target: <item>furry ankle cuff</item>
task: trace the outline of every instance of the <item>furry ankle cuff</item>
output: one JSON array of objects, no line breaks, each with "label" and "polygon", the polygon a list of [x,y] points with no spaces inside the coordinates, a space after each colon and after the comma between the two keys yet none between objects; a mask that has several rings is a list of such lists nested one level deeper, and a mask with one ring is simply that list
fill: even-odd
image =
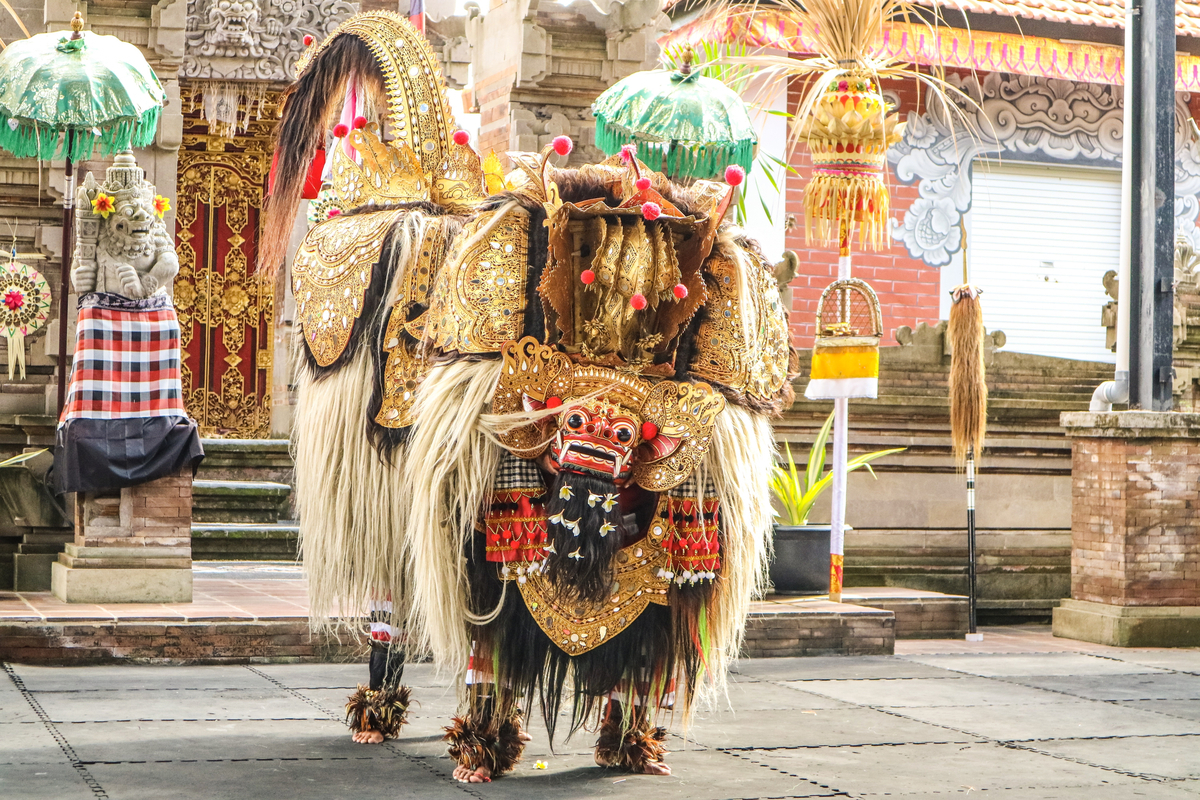
[{"label": "furry ankle cuff", "polygon": [[622,769],[637,773],[644,772],[647,763],[662,762],[668,751],[664,743],[666,735],[666,728],[650,726],[647,722],[622,732],[620,723],[606,721],[601,728],[600,736],[595,749],[597,761],[609,767]]},{"label": "furry ankle cuff", "polygon": [[401,686],[392,689],[372,690],[360,685],[356,691],[349,696],[346,706],[346,717],[348,726],[355,733],[371,730],[379,731],[385,738],[396,738],[403,724],[407,723],[407,714],[411,699],[411,687]]},{"label": "furry ankle cuff", "polygon": [[521,726],[521,717],[519,713],[514,713],[502,722],[491,719],[480,722],[470,714],[465,717],[453,717],[453,724],[445,729],[449,755],[461,766],[474,770],[484,767],[490,769],[493,778],[511,771],[520,760],[525,744],[520,740]]}]

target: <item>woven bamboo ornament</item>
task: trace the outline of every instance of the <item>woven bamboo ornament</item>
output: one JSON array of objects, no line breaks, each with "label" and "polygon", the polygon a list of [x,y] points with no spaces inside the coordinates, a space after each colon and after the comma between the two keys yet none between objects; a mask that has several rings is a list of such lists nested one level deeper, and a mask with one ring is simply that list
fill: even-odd
[{"label": "woven bamboo ornament", "polygon": [[879,301],[870,286],[861,280],[850,278],[837,281],[826,288],[820,299],[810,379],[805,392],[806,398],[812,400],[847,398],[875,398],[878,392],[879,346],[882,335],[882,322]]},{"label": "woven bamboo ornament", "polygon": [[10,255],[10,261],[0,273],[0,335],[7,339],[8,363],[8,378],[11,382],[19,369],[20,380],[26,379],[25,337],[37,331],[46,323],[52,302],[51,291],[46,279],[35,269],[16,260],[15,249]]},{"label": "woven bamboo ornament", "polygon": [[860,245],[873,251],[887,248],[887,224],[889,217],[889,194],[884,179],[888,146],[899,141],[904,126],[894,113],[889,114],[877,79],[866,71],[852,70],[828,81],[824,91],[814,104],[809,117],[801,121],[799,139],[809,147],[812,163],[812,177],[804,191],[806,237],[823,245],[841,244],[841,231],[852,222],[858,222]]},{"label": "woven bamboo ornament", "polygon": [[[887,147],[900,141],[904,126],[883,98],[881,80],[909,79],[926,91],[926,99],[972,129],[970,120],[959,107],[979,107],[973,99],[947,82],[940,67],[920,67],[879,49],[879,38],[888,22],[902,19],[913,20],[937,40],[936,28],[943,23],[940,10],[917,6],[912,0],[777,0],[771,5],[770,16],[804,31],[811,41],[810,54],[791,56],[760,54],[729,58],[730,63],[755,68],[757,79],[781,79],[803,87],[790,134],[792,145],[803,145],[811,151],[812,177],[804,192],[806,238],[823,246],[843,245],[842,232],[857,222],[861,248],[880,251],[889,245],[887,230],[889,206],[885,175]],[[715,19],[742,24],[759,12],[756,3],[748,6],[736,0],[720,0]]]}]

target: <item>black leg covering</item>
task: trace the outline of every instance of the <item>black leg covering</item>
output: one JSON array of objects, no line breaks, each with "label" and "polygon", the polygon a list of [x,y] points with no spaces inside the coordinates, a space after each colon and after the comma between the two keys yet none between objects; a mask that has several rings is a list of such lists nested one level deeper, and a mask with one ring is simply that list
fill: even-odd
[{"label": "black leg covering", "polygon": [[393,689],[401,684],[406,654],[403,645],[391,646],[387,643],[372,641],[369,665],[369,688],[374,691],[378,691],[382,689]]}]

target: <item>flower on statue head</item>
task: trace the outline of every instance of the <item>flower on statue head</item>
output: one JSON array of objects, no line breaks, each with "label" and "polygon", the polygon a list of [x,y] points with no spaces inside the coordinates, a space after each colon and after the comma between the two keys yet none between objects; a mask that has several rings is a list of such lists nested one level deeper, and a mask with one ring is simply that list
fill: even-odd
[{"label": "flower on statue head", "polygon": [[166,212],[170,210],[170,203],[169,199],[161,195],[155,195],[153,202],[153,207],[156,215],[161,219],[163,218]]},{"label": "flower on statue head", "polygon": [[5,306],[12,312],[18,311],[25,303],[25,297],[23,293],[15,289],[11,289],[5,294],[3,302]]},{"label": "flower on statue head", "polygon": [[105,219],[115,211],[115,201],[114,197],[100,190],[92,201],[92,206],[93,212]]}]

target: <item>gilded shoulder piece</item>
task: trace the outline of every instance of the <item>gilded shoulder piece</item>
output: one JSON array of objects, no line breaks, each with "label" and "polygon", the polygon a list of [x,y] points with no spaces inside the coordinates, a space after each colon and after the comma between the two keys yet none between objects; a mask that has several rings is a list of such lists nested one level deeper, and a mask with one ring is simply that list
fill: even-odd
[{"label": "gilded shoulder piece", "polygon": [[309,350],[319,366],[329,366],[339,358],[348,344],[355,324],[363,309],[363,299],[388,231],[405,212],[395,210],[333,217],[314,226],[305,238],[296,255],[292,270],[297,319]]},{"label": "gilded shoulder piece", "polygon": [[717,248],[704,263],[703,271],[709,295],[697,330],[693,354],[687,371],[695,377],[718,384],[755,400],[767,402],[775,400],[787,384],[789,370],[790,336],[776,281],[769,265],[755,253],[733,246]]},{"label": "gilded shoulder piece", "polygon": [[499,353],[505,342],[519,338],[522,332],[526,300],[525,290],[528,267],[529,214],[514,203],[473,218],[462,230],[455,245],[455,253],[436,279],[425,337],[441,350],[466,354]]}]

